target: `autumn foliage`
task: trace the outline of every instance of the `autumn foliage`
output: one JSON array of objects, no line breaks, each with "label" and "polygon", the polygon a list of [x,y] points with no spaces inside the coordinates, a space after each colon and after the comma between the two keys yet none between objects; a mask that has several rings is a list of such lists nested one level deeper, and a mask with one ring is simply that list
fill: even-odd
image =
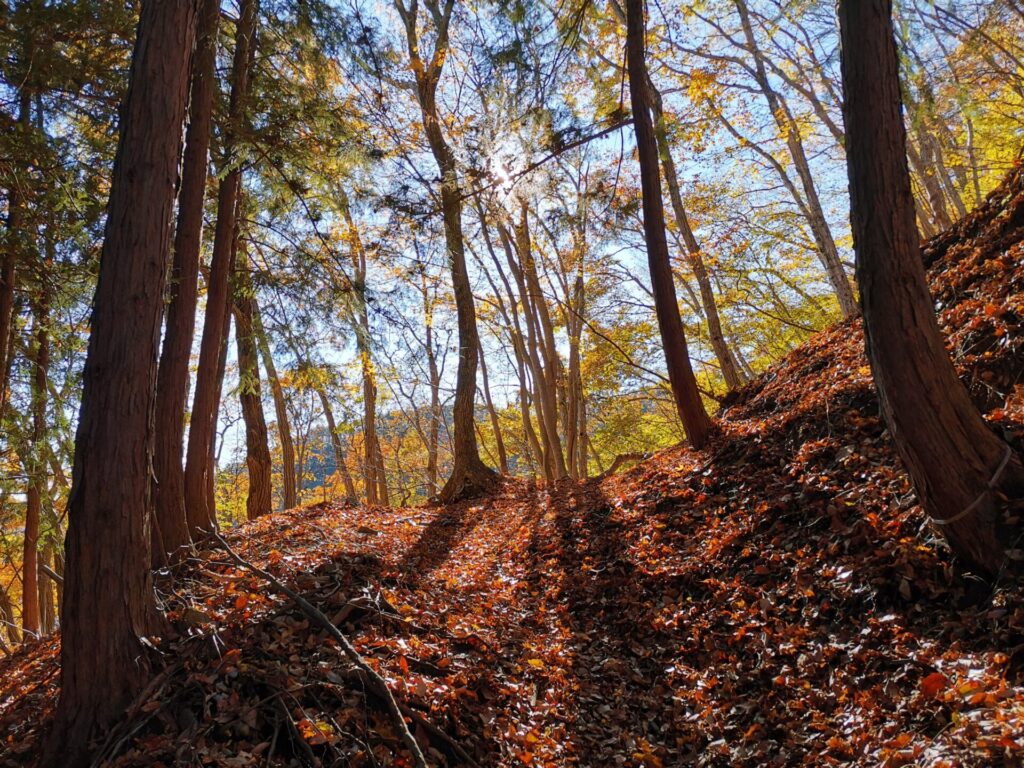
[{"label": "autumn foliage", "polygon": [[[396,693],[430,759],[437,765],[533,766],[826,765],[1012,766],[1024,761],[1024,604],[1020,588],[982,582],[961,571],[920,513],[881,423],[857,321],[845,322],[818,335],[733,396],[723,407],[721,432],[705,450],[669,449],[620,476],[546,486],[510,481],[491,497],[461,504],[389,510],[328,503],[262,518],[231,533],[231,546],[292,585],[343,629]],[[177,633],[152,652],[156,676],[100,748],[107,765],[175,765],[408,765],[386,715],[338,651],[291,603],[210,549],[158,577],[157,591]],[[987,420],[1018,451],[1024,444],[1024,174],[1017,169],[978,211],[924,247],[936,305],[958,371]],[[50,637],[0,661],[0,765],[22,765],[36,754],[56,699],[58,637]]]}]

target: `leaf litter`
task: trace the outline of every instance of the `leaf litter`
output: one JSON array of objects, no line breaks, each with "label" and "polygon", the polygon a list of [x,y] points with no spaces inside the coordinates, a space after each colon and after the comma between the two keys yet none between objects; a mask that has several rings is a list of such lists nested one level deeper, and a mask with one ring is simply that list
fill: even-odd
[{"label": "leaf litter", "polygon": [[[511,480],[489,498],[452,505],[390,510],[324,503],[267,517],[226,534],[231,547],[290,586],[327,615],[390,686],[429,762],[439,766],[886,766],[1017,766],[1024,760],[1024,595],[1008,578],[992,586],[959,569],[917,505],[879,416],[858,320],[825,330],[726,401],[717,438],[703,452],[675,447],[611,478],[551,486]],[[290,601],[216,550],[208,550],[156,578],[158,595],[174,630],[153,649],[154,680],[100,747],[102,763],[116,766],[411,765],[384,707],[335,643]],[[960,374],[989,423],[1020,452],[1024,448],[1024,179],[1018,168],[981,208],[923,249],[942,326]],[[51,636],[0,661],[0,766],[32,764],[59,692],[59,638]]]}]

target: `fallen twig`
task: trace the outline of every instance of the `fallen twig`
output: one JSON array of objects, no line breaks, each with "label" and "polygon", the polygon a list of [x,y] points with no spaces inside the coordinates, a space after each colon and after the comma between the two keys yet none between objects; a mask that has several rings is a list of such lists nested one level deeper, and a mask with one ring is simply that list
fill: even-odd
[{"label": "fallen twig", "polygon": [[427,768],[427,763],[420,747],[410,730],[399,705],[382,677],[362,657],[344,634],[331,622],[329,618],[299,594],[284,584],[272,574],[241,558],[219,534],[214,532],[213,537],[234,562],[266,581],[277,590],[294,600],[304,615],[310,620],[318,624],[332,636],[352,663],[366,676],[377,693],[383,700],[390,714],[402,741],[413,756],[416,768]]}]

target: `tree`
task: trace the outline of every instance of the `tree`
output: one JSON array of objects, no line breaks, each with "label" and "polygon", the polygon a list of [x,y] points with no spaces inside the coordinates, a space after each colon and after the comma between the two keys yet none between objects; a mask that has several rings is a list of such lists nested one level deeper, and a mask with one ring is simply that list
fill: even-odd
[{"label": "tree", "polygon": [[179,551],[191,542],[185,506],[183,461],[185,413],[189,382],[189,364],[194,334],[205,193],[216,81],[215,64],[221,4],[216,0],[202,0],[197,28],[197,43],[193,58],[189,111],[174,249],[166,327],[158,373],[156,438],[154,458],[154,495],[153,554],[155,566],[164,564],[168,554]]},{"label": "tree", "polygon": [[990,430],[973,405],[948,356],[935,315],[922,261],[906,155],[906,132],[901,113],[901,93],[890,0],[841,0],[839,6],[848,170],[851,199],[851,218],[868,356],[885,419],[923,508],[959,556],[991,575],[997,574],[1005,562],[1006,550],[1021,532],[1000,513],[1000,494],[1019,498],[1024,489],[1024,467],[1011,449]]},{"label": "tree", "polygon": [[240,263],[236,263],[234,274],[235,294],[233,308],[236,324],[235,334],[238,358],[239,378],[238,391],[246,432],[246,463],[248,471],[248,491],[246,507],[248,520],[253,520],[270,512],[272,508],[272,492],[271,479],[272,469],[267,426],[262,404],[257,341],[255,327],[255,297],[251,280],[248,273],[249,265],[243,250]]},{"label": "tree", "polygon": [[215,468],[212,459],[217,416],[220,399],[220,363],[224,342],[225,327],[229,322],[233,244],[243,169],[239,156],[242,127],[245,119],[258,6],[256,0],[242,0],[236,33],[229,108],[224,137],[226,173],[218,188],[217,218],[207,291],[207,305],[190,424],[185,467],[184,498],[190,532],[193,538],[201,538],[216,527],[216,511],[209,501]]},{"label": "tree", "polygon": [[149,553],[150,463],[157,354],[170,249],[170,231],[188,89],[189,59],[194,40],[197,6],[193,0],[146,2],[142,6],[115,162],[85,369],[68,517],[64,595],[62,608],[61,691],[53,728],[42,762],[46,767],[88,765],[90,738],[113,722],[143,686],[147,673],[146,651],[141,640],[157,626]]},{"label": "tree", "polygon": [[656,313],[672,391],[677,411],[691,445],[698,449],[704,446],[709,438],[712,423],[705,410],[692,368],[676,296],[666,240],[657,147],[647,96],[648,76],[644,57],[645,41],[643,0],[626,0],[626,43],[631,102],[641,174],[644,231]]},{"label": "tree", "polygon": [[25,527],[22,568],[23,572],[22,593],[22,622],[25,632],[38,635],[45,627],[41,621],[39,596],[42,585],[39,579],[39,538],[44,499],[47,495],[46,466],[47,443],[45,438],[50,350],[50,341],[48,328],[51,298],[50,273],[51,259],[49,253],[40,268],[38,295],[33,302],[34,327],[33,332],[35,339],[30,355],[32,368],[31,401],[32,424],[23,456],[27,478]]},{"label": "tree", "polygon": [[462,223],[462,196],[455,156],[445,137],[437,103],[437,89],[449,46],[449,32],[455,0],[445,0],[443,8],[437,0],[423,0],[434,22],[435,37],[432,55],[425,63],[421,56],[418,23],[418,3],[414,0],[407,7],[402,0],[395,0],[395,6],[404,23],[410,71],[415,75],[415,88],[425,134],[441,175],[441,205],[449,267],[451,272],[457,315],[459,353],[453,414],[453,469],[438,497],[444,502],[479,494],[494,484],[497,475],[480,460],[476,439],[474,409],[479,340],[474,299],[467,269]]},{"label": "tree", "polygon": [[294,445],[284,391],[276,368],[263,324],[258,302],[254,293],[252,306],[253,316],[253,328],[260,353],[271,389],[274,405],[282,457],[282,476],[283,504],[285,509],[293,509],[297,504],[297,486]]}]

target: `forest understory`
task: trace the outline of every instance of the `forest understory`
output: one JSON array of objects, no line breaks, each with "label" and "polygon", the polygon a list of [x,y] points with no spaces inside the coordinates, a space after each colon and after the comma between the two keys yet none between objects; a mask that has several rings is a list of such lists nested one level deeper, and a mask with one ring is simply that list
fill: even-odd
[{"label": "forest understory", "polygon": [[[552,486],[508,480],[493,496],[453,505],[395,509],[355,507],[329,502],[265,517],[225,534],[235,551],[290,584],[336,624],[390,685],[431,765],[499,766],[866,765],[1020,766],[1024,754],[1024,593],[1006,577],[993,585],[959,569],[917,505],[878,413],[858,319],[825,330],[730,398],[719,415],[720,431],[706,450],[668,449],[620,475]],[[118,766],[411,765],[386,711],[336,645],[287,598],[212,548],[157,576],[157,591],[174,631],[152,649],[155,678],[98,750],[97,764]],[[988,422],[1019,452],[1024,446],[1024,176],[1019,169],[979,209],[923,249],[940,321],[958,371]],[[25,646],[0,662],[0,766],[32,764],[57,700],[59,634]]]}]

